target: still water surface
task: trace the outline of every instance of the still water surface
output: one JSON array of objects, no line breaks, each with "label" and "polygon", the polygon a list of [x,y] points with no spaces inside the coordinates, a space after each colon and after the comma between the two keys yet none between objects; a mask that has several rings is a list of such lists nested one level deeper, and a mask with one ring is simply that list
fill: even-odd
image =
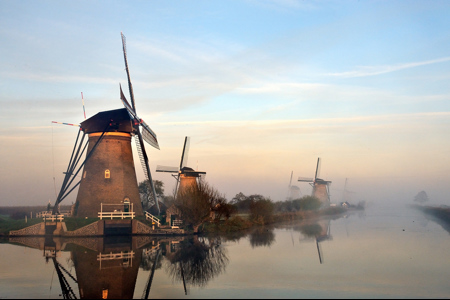
[{"label": "still water surface", "polygon": [[140,237],[107,239],[64,239],[24,238],[0,244],[0,298],[60,299],[65,298],[165,298],[450,298],[450,234],[440,223],[417,210],[408,206],[390,207],[373,205],[363,211],[334,218],[280,225],[256,229],[250,232],[218,237],[164,238]]}]

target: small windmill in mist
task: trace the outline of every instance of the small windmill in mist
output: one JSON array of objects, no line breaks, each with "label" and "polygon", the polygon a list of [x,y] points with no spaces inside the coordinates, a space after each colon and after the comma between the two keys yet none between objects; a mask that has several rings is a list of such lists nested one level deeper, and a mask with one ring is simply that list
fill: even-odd
[{"label": "small windmill in mist", "polygon": [[312,196],[313,196],[319,199],[322,203],[323,204],[328,204],[330,203],[330,199],[329,186],[331,183],[331,181],[327,181],[320,178],[319,179],[320,173],[320,166],[321,162],[319,157],[317,161],[316,169],[314,178],[310,178],[300,177],[298,179],[299,182],[309,182],[312,187],[313,187],[312,192]]},{"label": "small windmill in mist", "polygon": [[299,187],[295,185],[292,185],[293,170],[292,172],[291,170],[291,175],[289,184],[288,189],[288,195],[286,199],[289,201],[292,200],[297,199],[301,197],[301,191]]},{"label": "small windmill in mist", "polygon": [[342,203],[348,202],[349,203],[351,199],[351,194],[355,194],[355,192],[348,190],[348,178],[346,178],[345,181],[343,192],[342,199]]},{"label": "small windmill in mist", "polygon": [[414,198],[415,203],[416,202],[423,203],[428,202],[429,199],[427,193],[424,191],[419,192]]},{"label": "small windmill in mist", "polygon": [[178,192],[188,187],[193,185],[197,185],[197,179],[206,174],[206,172],[202,171],[197,171],[187,166],[188,160],[188,155],[190,143],[190,137],[186,136],[185,139],[181,158],[179,167],[162,166],[158,165],[155,172],[162,172],[173,173],[172,175],[176,180],[176,184],[174,193],[174,197],[176,197]]}]

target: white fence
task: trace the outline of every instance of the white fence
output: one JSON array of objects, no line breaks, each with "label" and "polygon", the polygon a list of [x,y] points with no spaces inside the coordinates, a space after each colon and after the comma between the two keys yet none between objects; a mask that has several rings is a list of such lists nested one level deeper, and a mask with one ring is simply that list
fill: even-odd
[{"label": "white fence", "polygon": [[98,212],[98,216],[100,219],[107,218],[113,219],[114,218],[126,219],[129,218],[134,219],[135,217],[135,213],[133,210],[133,205],[132,202],[129,206],[129,211],[122,211],[120,208],[119,210],[115,209],[112,211],[104,211],[104,206],[114,206],[124,208],[123,204],[105,204],[101,203],[101,210],[102,211]]},{"label": "white fence", "polygon": [[64,218],[64,215],[45,215],[43,218],[44,222],[53,222],[57,221],[62,222]]},{"label": "white fence", "polygon": [[161,224],[160,225],[160,220],[148,212],[145,212],[145,215],[147,220],[151,220],[152,222],[157,224],[158,228]]},{"label": "white fence", "polygon": [[[41,211],[43,212],[38,212],[35,214],[35,218],[44,218],[52,215],[52,212],[46,211]],[[70,216],[70,212],[61,212],[57,215],[67,216]]]}]

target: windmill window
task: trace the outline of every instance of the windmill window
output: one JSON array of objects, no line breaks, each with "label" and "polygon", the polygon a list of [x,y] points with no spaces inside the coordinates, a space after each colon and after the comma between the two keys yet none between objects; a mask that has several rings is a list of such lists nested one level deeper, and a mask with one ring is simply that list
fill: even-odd
[{"label": "windmill window", "polygon": [[105,178],[110,178],[110,170],[108,169],[106,170],[105,171]]}]

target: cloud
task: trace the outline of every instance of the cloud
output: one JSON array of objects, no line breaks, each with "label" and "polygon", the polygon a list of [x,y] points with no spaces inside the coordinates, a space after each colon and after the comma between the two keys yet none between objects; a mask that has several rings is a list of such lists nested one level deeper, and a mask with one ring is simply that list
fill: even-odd
[{"label": "cloud", "polygon": [[357,70],[338,73],[329,73],[325,75],[329,76],[348,78],[357,77],[361,77],[374,76],[411,68],[427,65],[446,62],[450,61],[450,57],[446,57],[437,59],[418,62],[407,63],[401,64],[388,65],[376,66],[362,66],[357,68]]}]

